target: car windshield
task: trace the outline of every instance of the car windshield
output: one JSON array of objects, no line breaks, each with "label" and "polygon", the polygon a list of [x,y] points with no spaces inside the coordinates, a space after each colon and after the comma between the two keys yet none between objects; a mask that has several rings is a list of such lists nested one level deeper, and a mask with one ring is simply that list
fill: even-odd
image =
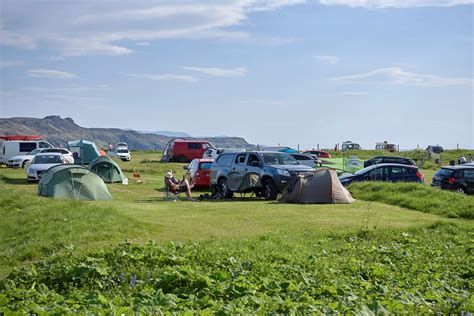
[{"label": "car windshield", "polygon": [[364,174],[368,171],[374,169],[373,167],[367,167],[369,168],[365,168],[358,171],[353,174],[358,175]]},{"label": "car windshield", "polygon": [[200,169],[210,169],[212,165],[212,162],[204,162],[200,163]]},{"label": "car windshield", "polygon": [[40,149],[35,149],[31,151],[26,155],[35,155],[42,150]]},{"label": "car windshield", "polygon": [[37,156],[33,159],[32,164],[47,164],[58,163],[62,163],[61,157],[58,155],[39,155],[41,156]]},{"label": "car windshield", "polygon": [[128,150],[124,149],[120,149],[116,151],[119,153],[128,153]]},{"label": "car windshield", "polygon": [[291,156],[287,154],[273,153],[264,153],[262,155],[264,163],[268,165],[298,165],[299,163],[298,161]]}]

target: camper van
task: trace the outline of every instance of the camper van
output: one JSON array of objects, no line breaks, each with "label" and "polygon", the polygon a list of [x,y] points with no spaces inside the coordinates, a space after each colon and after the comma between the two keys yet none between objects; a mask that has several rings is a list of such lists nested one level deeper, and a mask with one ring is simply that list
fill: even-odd
[{"label": "camper van", "polygon": [[216,147],[209,142],[204,140],[193,140],[177,139],[173,139],[167,143],[165,147],[163,156],[161,161],[172,161],[184,163],[185,162],[189,162],[196,158],[201,158],[208,149],[214,148]]},{"label": "camper van", "polygon": [[355,150],[360,150],[361,148],[361,146],[357,143],[351,142],[353,141],[346,141],[342,143],[341,149],[342,151]]},{"label": "camper van", "polygon": [[40,148],[52,148],[53,146],[49,143],[45,141],[4,141],[0,140],[0,164],[6,164],[9,159],[15,156],[24,155],[30,152],[35,149]]},{"label": "camper van", "polygon": [[377,142],[376,145],[375,149],[378,150],[385,150],[391,152],[397,152],[397,146],[394,144],[388,143],[388,141],[383,141],[385,142]]}]

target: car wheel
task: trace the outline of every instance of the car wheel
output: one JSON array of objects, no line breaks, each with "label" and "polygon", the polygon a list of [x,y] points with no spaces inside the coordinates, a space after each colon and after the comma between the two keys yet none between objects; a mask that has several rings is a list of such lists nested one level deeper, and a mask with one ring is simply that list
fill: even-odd
[{"label": "car wheel", "polygon": [[262,180],[262,184],[264,188],[264,196],[265,200],[274,200],[276,199],[278,194],[278,190],[274,183],[272,179],[266,178]]},{"label": "car wheel", "polygon": [[226,178],[222,178],[218,181],[218,185],[217,189],[220,197],[223,198],[232,198],[233,196],[233,194],[229,189]]},{"label": "car wheel", "polygon": [[29,161],[29,160],[25,160],[22,164],[21,168],[22,167],[24,170],[26,165]]},{"label": "car wheel", "polygon": [[185,156],[183,155],[179,155],[177,160],[179,161],[177,162],[184,163],[187,161],[187,160]]},{"label": "car wheel", "polygon": [[457,193],[464,194],[466,193],[464,188],[462,187],[458,187],[456,190]]}]

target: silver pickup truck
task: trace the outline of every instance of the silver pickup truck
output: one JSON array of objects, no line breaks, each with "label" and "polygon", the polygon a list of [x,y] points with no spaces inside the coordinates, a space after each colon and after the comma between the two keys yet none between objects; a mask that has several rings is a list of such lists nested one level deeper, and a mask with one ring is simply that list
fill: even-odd
[{"label": "silver pickup truck", "polygon": [[301,164],[288,154],[279,152],[255,151],[253,152],[231,153],[224,153],[218,156],[211,168],[211,185],[213,193],[217,193],[224,197],[232,197],[234,192],[240,193],[255,192],[257,197],[263,197],[268,200],[274,200],[277,196],[288,185],[293,184],[298,175],[315,172],[313,168]]}]

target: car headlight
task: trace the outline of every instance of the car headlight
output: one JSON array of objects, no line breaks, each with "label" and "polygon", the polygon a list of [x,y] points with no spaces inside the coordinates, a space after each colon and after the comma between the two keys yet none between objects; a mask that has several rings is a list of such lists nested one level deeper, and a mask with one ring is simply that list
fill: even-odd
[{"label": "car headlight", "polygon": [[285,176],[290,177],[290,173],[286,170],[282,169],[277,169],[278,174],[282,176]]}]

